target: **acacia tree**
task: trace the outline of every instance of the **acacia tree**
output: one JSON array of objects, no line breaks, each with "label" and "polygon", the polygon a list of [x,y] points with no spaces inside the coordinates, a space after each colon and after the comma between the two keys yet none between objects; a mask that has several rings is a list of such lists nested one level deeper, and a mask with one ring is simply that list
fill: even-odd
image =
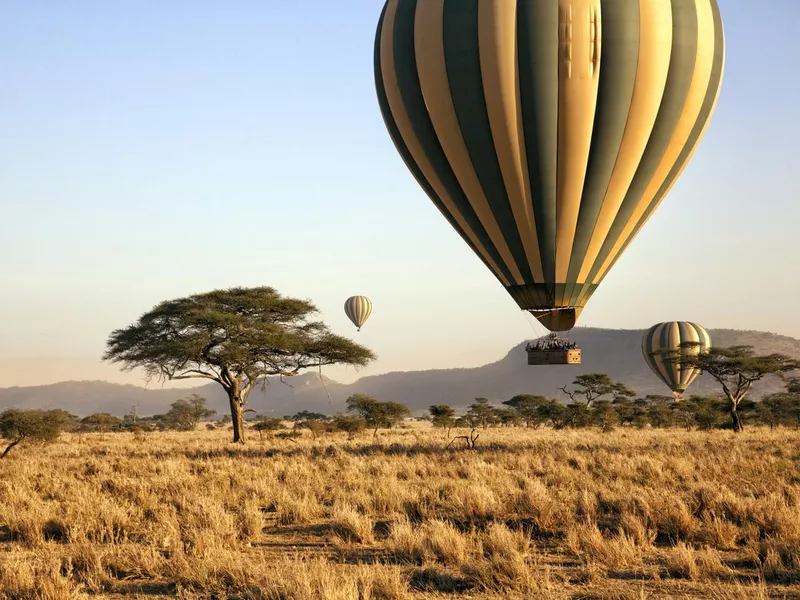
[{"label": "acacia tree", "polygon": [[19,444],[27,440],[43,442],[51,442],[58,438],[60,433],[74,426],[77,417],[59,409],[53,410],[30,410],[10,409],[0,413],[0,437],[11,441],[0,455],[0,458],[5,458],[11,450]]},{"label": "acacia tree", "polygon": [[610,400],[600,400],[595,402],[591,415],[591,421],[601,428],[602,431],[606,433],[613,430],[620,420],[620,416]]},{"label": "acacia tree", "polygon": [[108,413],[94,413],[85,417],[80,420],[81,425],[88,431],[95,431],[101,433],[105,433],[110,430],[117,428],[124,422],[119,418]]},{"label": "acacia tree", "polygon": [[525,422],[527,426],[537,428],[547,421],[552,418],[552,406],[554,401],[538,395],[524,394],[519,394],[502,403],[516,410]]},{"label": "acacia tree", "polygon": [[410,414],[410,410],[406,405],[391,401],[380,401],[366,394],[355,393],[346,400],[348,410],[356,413],[364,419],[367,427],[374,429],[373,435],[377,436],[378,429],[382,427],[386,428],[390,428],[405,418]]},{"label": "acacia tree", "polygon": [[490,426],[496,424],[498,420],[495,412],[495,408],[490,404],[488,398],[481,397],[475,398],[475,402],[468,407],[467,415],[472,418],[474,423],[486,429]]},{"label": "acacia tree", "polygon": [[440,404],[429,406],[429,412],[433,426],[446,429],[446,437],[449,438],[450,432],[456,421],[455,414],[455,409],[448,405]]},{"label": "acacia tree", "polygon": [[585,407],[589,408],[593,402],[605,396],[613,394],[615,398],[626,397],[633,398],[636,394],[623,383],[619,382],[613,382],[607,374],[601,373],[591,373],[577,376],[572,385],[577,389],[571,391],[565,386],[560,388],[574,403],[578,402],[577,398],[582,396]]},{"label": "acacia tree", "polygon": [[[770,375],[782,376],[787,373],[800,369],[800,361],[782,354],[775,353],[762,356],[754,356],[752,346],[734,346],[729,348],[712,347],[706,352],[693,355],[676,351],[669,356],[668,360],[679,365],[683,368],[693,368],[709,375],[720,384],[727,400],[728,408],[734,431],[740,433],[743,429],[743,423],[739,411],[742,402],[754,383]],[[688,347],[694,344],[690,342],[682,345]]]},{"label": "acacia tree", "polygon": [[126,328],[114,330],[108,340],[104,360],[122,364],[124,370],[142,368],[147,376],[161,381],[198,378],[214,381],[223,387],[229,399],[234,443],[244,443],[243,415],[249,391],[272,376],[293,376],[305,369],[336,364],[364,366],[377,357],[372,351],[346,338],[333,334],[323,322],[311,318],[319,311],[311,301],[281,296],[274,288],[265,286],[252,288],[229,288],[162,302]]},{"label": "acacia tree", "polygon": [[263,431],[276,431],[287,428],[283,424],[283,420],[279,418],[262,416],[256,418],[253,429],[259,432],[259,437],[263,442]]},{"label": "acacia tree", "polygon": [[197,394],[191,394],[187,399],[179,399],[172,403],[170,409],[163,417],[163,421],[171,428],[181,431],[193,431],[201,421],[217,413],[217,411],[206,407],[206,398],[202,397]]}]

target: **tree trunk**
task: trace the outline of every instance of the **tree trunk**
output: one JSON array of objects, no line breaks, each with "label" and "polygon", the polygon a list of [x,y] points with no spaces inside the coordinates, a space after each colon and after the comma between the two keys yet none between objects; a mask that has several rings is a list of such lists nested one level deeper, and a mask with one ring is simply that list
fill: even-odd
[{"label": "tree trunk", "polygon": [[741,420],[736,406],[732,406],[730,413],[732,419],[733,427],[734,432],[738,433],[743,431],[743,424]]},{"label": "tree trunk", "polygon": [[241,396],[240,390],[236,389],[228,390],[233,428],[233,442],[243,444],[245,443],[244,437],[243,410],[244,402]]},{"label": "tree trunk", "polygon": [[21,442],[23,438],[21,437],[10,443],[0,457],[0,459],[5,458],[8,453],[17,445]]},{"label": "tree trunk", "polygon": [[744,394],[740,396],[726,393],[730,404],[729,409],[733,427],[733,431],[737,433],[743,431],[743,424],[738,413],[738,404]]}]

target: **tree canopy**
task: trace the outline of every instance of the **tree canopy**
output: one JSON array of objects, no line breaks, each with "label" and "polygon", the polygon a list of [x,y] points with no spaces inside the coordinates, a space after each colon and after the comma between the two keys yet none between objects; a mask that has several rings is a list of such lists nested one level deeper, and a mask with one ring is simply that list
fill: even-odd
[{"label": "tree canopy", "polygon": [[51,442],[57,439],[61,432],[73,428],[77,417],[61,409],[50,410],[31,410],[9,409],[0,414],[0,437],[11,441],[0,455],[0,458],[5,458],[12,449],[23,441],[29,440],[41,442]]},{"label": "tree canopy", "polygon": [[529,426],[538,427],[552,418],[554,414],[558,411],[560,407],[555,400],[549,399],[538,395],[524,394],[519,394],[502,403],[519,412],[520,416]]},{"label": "tree canopy", "polygon": [[740,405],[754,383],[770,375],[786,376],[785,374],[800,369],[800,361],[782,354],[776,353],[760,356],[754,355],[752,346],[733,346],[728,348],[720,347],[711,347],[708,351],[694,355],[682,354],[677,350],[669,359],[685,368],[695,368],[715,379],[721,386],[727,400],[734,431],[743,431],[743,423],[739,413]]},{"label": "tree canopy", "polygon": [[493,408],[486,397],[475,398],[475,402],[469,406],[465,417],[471,426],[480,426],[485,429],[499,421],[496,415],[494,406]]},{"label": "tree canopy", "polygon": [[612,381],[608,375],[604,373],[590,373],[588,374],[578,375],[572,385],[576,388],[570,392],[565,385],[561,390],[575,403],[578,397],[583,397],[583,402],[587,408],[595,401],[605,396],[612,395],[616,398],[621,397],[633,397],[636,395],[634,391],[628,388],[624,383]]},{"label": "tree canopy", "polygon": [[281,296],[273,287],[264,286],[252,288],[239,287],[197,294],[160,303],[130,326],[112,331],[103,359],[121,364],[124,370],[143,369],[148,377],[163,380],[198,378],[214,381],[224,388],[229,398],[234,429],[234,442],[244,442],[243,409],[249,392],[260,382],[271,376],[293,376],[305,369],[337,364],[364,366],[377,357],[372,351],[344,337],[332,333],[323,322],[312,318],[319,311],[311,301]]},{"label": "tree canopy", "polygon": [[377,430],[382,427],[386,428],[390,428],[410,414],[409,408],[405,405],[400,403],[389,401],[380,401],[371,396],[365,394],[355,393],[346,400],[348,411],[355,412],[363,418],[367,427],[374,429],[374,434],[377,435]]},{"label": "tree canopy", "polygon": [[448,405],[440,404],[438,405],[433,405],[429,407],[430,418],[433,426],[436,427],[447,429],[449,436],[449,432],[456,422],[455,413],[455,409]]},{"label": "tree canopy", "polygon": [[166,414],[161,416],[162,422],[169,428],[181,431],[193,431],[201,421],[217,413],[217,411],[206,407],[206,399],[196,394],[191,394],[187,399],[179,399],[173,402],[170,409]]},{"label": "tree canopy", "polygon": [[103,433],[118,428],[122,425],[123,421],[119,418],[106,412],[101,413],[94,413],[82,418],[80,422],[83,430]]}]

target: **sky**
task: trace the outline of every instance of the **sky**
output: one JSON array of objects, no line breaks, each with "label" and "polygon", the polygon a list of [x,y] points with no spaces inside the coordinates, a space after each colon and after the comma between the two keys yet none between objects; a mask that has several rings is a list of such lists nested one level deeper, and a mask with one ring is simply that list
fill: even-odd
[{"label": "sky", "polygon": [[[141,382],[141,377],[99,362],[109,333],[131,323],[161,300],[227,287],[269,285],[290,296],[312,299],[331,328],[374,349],[379,359],[366,369],[327,368],[324,374],[343,382],[388,371],[478,366],[502,358],[514,344],[541,334],[430,202],[395,151],[379,112],[373,77],[373,42],[382,0],[280,2],[187,0],[70,1],[6,0],[0,5],[0,387],[77,379]],[[594,294],[578,325],[614,328],[644,328],[664,320],[694,320],[709,328],[756,329],[800,337],[796,306],[800,291],[800,197],[797,192],[800,86],[796,71],[800,1],[719,0],[725,26],[727,55],[721,96],[703,141],[671,193]],[[371,297],[375,311],[358,334],[343,313],[343,300],[358,293]]]}]

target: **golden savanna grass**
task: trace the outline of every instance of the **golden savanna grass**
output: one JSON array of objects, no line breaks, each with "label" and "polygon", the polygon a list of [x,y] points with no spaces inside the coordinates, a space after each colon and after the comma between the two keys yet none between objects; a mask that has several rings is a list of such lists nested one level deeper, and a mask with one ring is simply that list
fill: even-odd
[{"label": "golden savanna grass", "polygon": [[796,432],[753,429],[745,432],[621,431],[608,432],[493,429],[482,432],[475,450],[447,448],[442,432],[416,426],[373,435],[330,434],[313,440],[307,431],[296,441],[251,434],[247,447],[230,445],[228,430],[182,433],[65,435],[51,446],[18,446],[0,464],[0,597],[19,599],[207,597],[282,600],[394,600],[422,598],[499,598],[588,599],[704,598],[721,599],[800,598],[800,439]]}]

